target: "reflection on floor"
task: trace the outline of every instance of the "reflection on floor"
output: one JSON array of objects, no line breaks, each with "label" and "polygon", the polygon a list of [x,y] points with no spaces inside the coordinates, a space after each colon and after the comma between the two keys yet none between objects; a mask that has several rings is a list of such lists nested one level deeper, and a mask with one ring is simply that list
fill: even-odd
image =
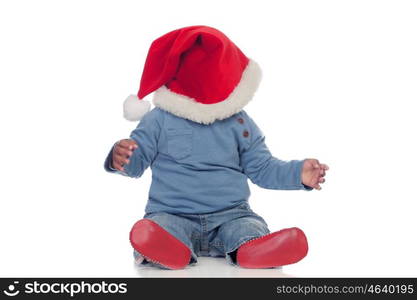
[{"label": "reflection on floor", "polygon": [[152,267],[134,264],[134,267],[139,277],[176,277],[180,278],[191,277],[295,277],[285,273],[282,268],[264,269],[245,269],[231,265],[223,258],[219,258],[199,257],[197,264],[188,267],[182,270],[165,270]]}]

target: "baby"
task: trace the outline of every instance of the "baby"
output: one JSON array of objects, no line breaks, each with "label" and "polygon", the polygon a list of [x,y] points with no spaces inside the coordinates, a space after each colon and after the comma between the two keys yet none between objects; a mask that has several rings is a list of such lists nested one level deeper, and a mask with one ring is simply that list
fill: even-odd
[{"label": "baby", "polygon": [[[140,177],[150,165],[152,172],[152,182],[144,217],[135,224],[130,233],[130,241],[135,251],[136,258],[160,267],[170,269],[180,269],[197,262],[198,256],[226,257],[230,263],[246,268],[270,268],[294,263],[306,256],[308,249],[307,241],[303,231],[294,227],[271,233],[264,219],[252,211],[248,203],[250,192],[247,179],[263,188],[281,190],[320,190],[328,167],[315,159],[283,161],[272,156],[266,145],[264,136],[255,123],[242,108],[252,99],[261,78],[260,68],[254,61],[246,57],[239,48],[218,30],[205,26],[191,26],[167,33],[153,42],[149,50],[142,76],[138,96],[130,96],[124,103],[124,112],[126,119],[141,121],[128,138],[117,142],[110,152],[105,162],[105,170],[131,177]],[[142,99],[154,91],[154,108],[149,112],[150,104]]]}]

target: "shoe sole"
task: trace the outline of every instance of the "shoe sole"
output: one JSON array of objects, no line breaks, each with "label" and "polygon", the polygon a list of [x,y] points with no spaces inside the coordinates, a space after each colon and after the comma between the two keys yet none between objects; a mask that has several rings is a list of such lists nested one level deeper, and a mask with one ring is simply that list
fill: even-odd
[{"label": "shoe sole", "polygon": [[297,228],[289,228],[276,232],[251,240],[240,246],[237,252],[237,262],[239,266],[246,268],[272,268],[292,264],[298,262],[306,256],[308,251],[308,243],[303,231]]},{"label": "shoe sole", "polygon": [[143,219],[135,223],[130,233],[130,241],[133,248],[149,261],[156,263],[170,269],[183,269],[189,264],[191,257],[191,251],[180,241],[156,223],[147,219]]}]

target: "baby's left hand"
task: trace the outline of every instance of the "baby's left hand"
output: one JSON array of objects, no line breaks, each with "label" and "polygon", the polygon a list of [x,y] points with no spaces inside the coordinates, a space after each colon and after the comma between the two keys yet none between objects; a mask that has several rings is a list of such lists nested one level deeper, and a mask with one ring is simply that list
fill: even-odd
[{"label": "baby's left hand", "polygon": [[325,175],[325,171],[329,170],[329,168],[326,164],[322,164],[316,159],[306,159],[304,162],[302,172],[302,182],[303,184],[318,190],[322,189],[321,188],[320,183],[324,183],[325,181],[324,177]]}]

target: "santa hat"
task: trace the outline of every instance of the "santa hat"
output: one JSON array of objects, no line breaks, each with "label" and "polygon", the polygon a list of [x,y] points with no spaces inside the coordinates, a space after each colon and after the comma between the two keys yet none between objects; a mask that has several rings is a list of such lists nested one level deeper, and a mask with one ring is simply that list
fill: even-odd
[{"label": "santa hat", "polygon": [[224,119],[240,111],[252,98],[257,88],[261,78],[261,71],[257,63],[246,57],[240,49],[221,32],[216,29],[205,26],[191,26],[172,31],[155,40],[150,47],[143,71],[138,94],[129,96],[124,103],[124,115],[127,120],[138,121],[150,108],[150,103],[142,99],[149,94],[155,91],[153,101],[154,105],[175,115],[200,123],[209,124],[217,120]]}]

